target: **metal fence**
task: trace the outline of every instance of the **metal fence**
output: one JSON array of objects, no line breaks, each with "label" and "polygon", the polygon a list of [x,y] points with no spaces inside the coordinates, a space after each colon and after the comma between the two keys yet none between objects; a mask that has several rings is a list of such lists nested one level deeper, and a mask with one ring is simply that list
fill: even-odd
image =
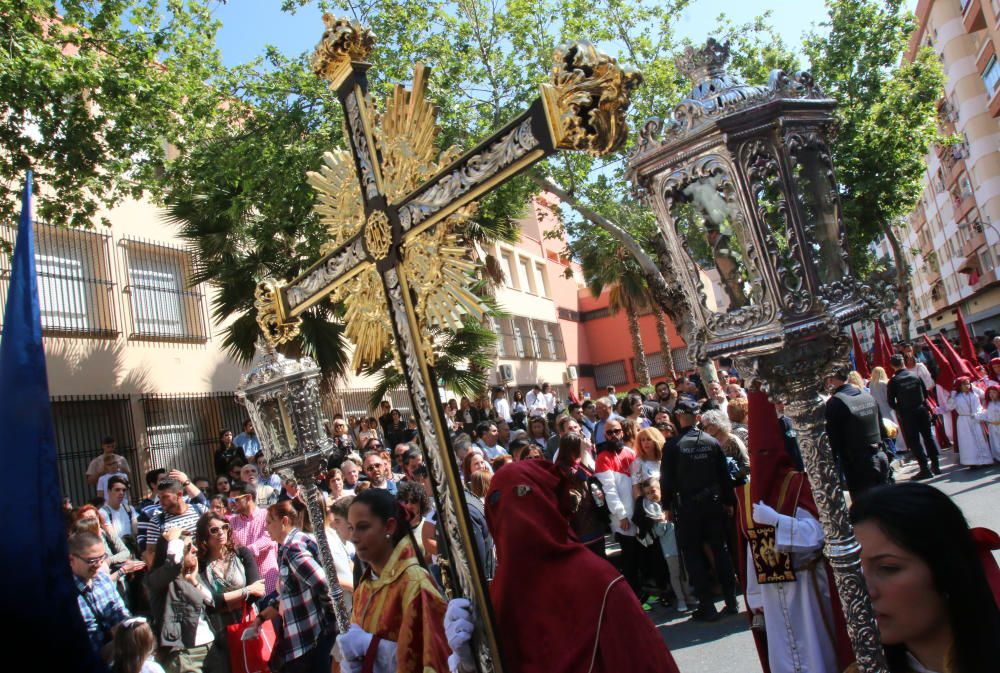
[{"label": "metal fence", "polygon": [[[331,418],[336,414],[340,414],[349,419],[373,416],[377,416],[378,412],[369,408],[369,401],[375,389],[348,389],[344,390],[336,390],[330,395],[324,397],[323,404],[324,412]],[[409,417],[411,413],[409,394],[405,388],[399,388],[388,392],[386,396],[391,402],[392,408],[398,409],[404,419]]]},{"label": "metal fence", "polygon": [[151,468],[181,469],[193,480],[197,475],[212,479],[214,475],[213,456],[222,429],[229,429],[236,435],[242,431],[242,425],[247,416],[245,408],[238,404],[232,391],[196,395],[145,394],[140,398],[146,423],[146,439],[149,450]]},{"label": "metal fence", "polygon": [[[90,462],[101,454],[101,441],[109,435],[117,440],[117,452],[127,458],[133,475],[132,484],[133,501],[141,496],[142,480],[135,439],[135,429],[129,395],[90,395],[86,396],[59,396],[51,398],[51,405],[57,451],[57,461],[62,494],[78,506],[92,499],[96,494],[96,488],[87,483],[85,473]],[[20,447],[26,451],[35,447]]]}]

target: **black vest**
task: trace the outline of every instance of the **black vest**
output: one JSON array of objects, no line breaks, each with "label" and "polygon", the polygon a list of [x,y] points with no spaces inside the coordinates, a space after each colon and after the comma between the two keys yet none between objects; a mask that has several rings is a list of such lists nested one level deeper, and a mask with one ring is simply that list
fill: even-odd
[{"label": "black vest", "polygon": [[897,410],[905,412],[921,408],[925,402],[925,387],[923,381],[914,373],[907,370],[900,370],[893,378]]},{"label": "black vest", "polygon": [[850,414],[848,433],[850,447],[873,446],[880,444],[881,436],[879,425],[879,416],[877,403],[871,395],[863,391],[858,395],[851,396],[844,392],[840,392],[834,395],[847,407]]},{"label": "black vest", "polygon": [[705,432],[691,427],[681,436],[676,447],[678,453],[676,482],[679,486],[679,491],[682,496],[690,496],[702,494],[708,491],[718,494],[722,488],[728,484],[718,484],[717,463],[721,449],[717,441]]}]

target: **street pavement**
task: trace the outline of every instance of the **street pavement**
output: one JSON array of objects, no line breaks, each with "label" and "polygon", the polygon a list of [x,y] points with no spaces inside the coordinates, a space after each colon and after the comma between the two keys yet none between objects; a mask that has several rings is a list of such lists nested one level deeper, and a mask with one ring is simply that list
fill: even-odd
[{"label": "street pavement", "polygon": [[[668,608],[656,606],[650,614],[671,651],[682,673],[760,673],[761,669],[746,615],[726,616],[714,623],[697,622]],[[940,489],[952,497],[962,509],[971,527],[983,526],[1000,531],[1000,466],[996,465],[980,471],[970,471],[957,465],[957,457],[951,450],[942,454],[942,475],[926,482]],[[917,472],[916,462],[896,469],[896,481],[905,481]],[[716,606],[720,609],[724,606],[720,599]]]}]

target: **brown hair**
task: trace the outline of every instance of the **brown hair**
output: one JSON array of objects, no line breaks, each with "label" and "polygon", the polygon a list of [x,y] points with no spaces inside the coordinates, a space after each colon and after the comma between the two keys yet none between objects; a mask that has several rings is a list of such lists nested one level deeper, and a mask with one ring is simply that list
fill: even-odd
[{"label": "brown hair", "polygon": [[111,668],[112,673],[140,673],[145,662],[155,650],[156,642],[153,632],[146,620],[142,618],[130,618],[121,623],[114,636],[113,645],[113,658],[114,662]]},{"label": "brown hair", "polygon": [[474,473],[470,480],[470,491],[479,498],[485,498],[486,494],[489,490],[492,478],[492,474],[486,470],[481,470]]},{"label": "brown hair", "polygon": [[[210,529],[213,521],[219,521],[228,525],[228,521],[224,518],[210,511],[202,515],[198,520],[196,526],[195,543],[197,547],[199,562],[203,564],[207,563],[208,551],[208,541],[211,534]],[[227,541],[223,548],[223,558],[231,558],[236,552],[236,547],[231,528],[227,536]]]},{"label": "brown hair", "polygon": [[648,437],[653,443],[655,447],[654,454],[654,459],[658,461],[662,460],[662,451],[666,440],[660,430],[654,427],[648,427],[639,431],[635,440],[635,446],[636,454],[641,457],[641,440]]}]

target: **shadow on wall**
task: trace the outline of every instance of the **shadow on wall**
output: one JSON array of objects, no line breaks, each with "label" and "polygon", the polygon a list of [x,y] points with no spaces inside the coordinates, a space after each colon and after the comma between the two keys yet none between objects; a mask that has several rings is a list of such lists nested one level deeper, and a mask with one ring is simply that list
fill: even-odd
[{"label": "shadow on wall", "polygon": [[120,341],[110,341],[50,338],[46,338],[45,343],[47,371],[51,395],[73,394],[140,393],[148,391],[150,387],[148,368],[125,369],[123,351],[124,344]]},{"label": "shadow on wall", "polygon": [[210,376],[204,378],[210,387],[209,390],[216,391],[232,391],[236,389],[239,383],[240,378],[244,372],[250,368],[250,365],[244,366],[227,357],[226,359],[218,362]]}]

